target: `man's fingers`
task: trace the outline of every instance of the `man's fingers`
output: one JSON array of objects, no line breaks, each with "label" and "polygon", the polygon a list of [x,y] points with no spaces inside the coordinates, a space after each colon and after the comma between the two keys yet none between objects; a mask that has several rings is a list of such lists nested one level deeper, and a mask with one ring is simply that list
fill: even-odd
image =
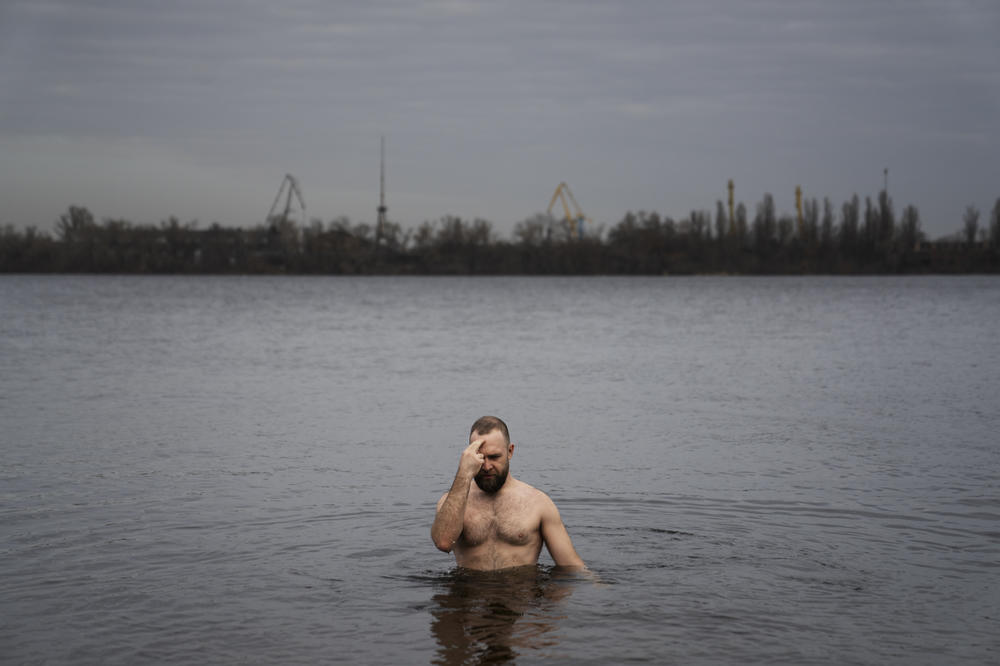
[{"label": "man's fingers", "polygon": [[481,465],[485,462],[485,455],[480,452],[480,448],[485,442],[485,440],[478,440],[470,442],[470,443],[463,454],[463,457],[471,454],[472,458],[476,461],[476,464]]}]

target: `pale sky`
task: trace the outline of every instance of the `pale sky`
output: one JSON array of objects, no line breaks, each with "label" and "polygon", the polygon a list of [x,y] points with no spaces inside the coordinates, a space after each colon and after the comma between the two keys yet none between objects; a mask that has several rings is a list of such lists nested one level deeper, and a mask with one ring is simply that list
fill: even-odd
[{"label": "pale sky", "polygon": [[795,186],[807,197],[830,197],[837,208],[853,194],[877,196],[886,169],[897,216],[908,203],[919,208],[923,228],[932,238],[959,230],[966,205],[978,206],[984,223],[1000,191],[1000,3],[995,0],[495,0],[380,0],[349,2],[314,0],[0,0],[0,223],[49,229],[70,204],[86,206],[98,217],[153,224],[172,216],[201,225],[250,226],[263,222],[286,172],[298,178],[311,217],[374,223],[378,201],[380,136],[385,135],[388,218],[409,228],[446,215],[489,219],[503,236],[518,222],[546,210],[557,184],[567,181],[588,218],[609,229],[628,211],[654,211],[681,220],[693,209],[713,211],[730,178],[751,216],[766,191],[773,195],[779,212],[793,213]]}]

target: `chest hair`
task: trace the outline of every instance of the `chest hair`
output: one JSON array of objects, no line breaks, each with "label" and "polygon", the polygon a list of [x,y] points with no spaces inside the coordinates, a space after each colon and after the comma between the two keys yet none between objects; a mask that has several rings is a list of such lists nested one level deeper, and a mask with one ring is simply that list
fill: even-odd
[{"label": "chest hair", "polygon": [[469,546],[477,546],[494,539],[513,545],[528,545],[538,536],[538,519],[526,498],[518,496],[476,501],[467,508],[464,527],[463,538]]}]

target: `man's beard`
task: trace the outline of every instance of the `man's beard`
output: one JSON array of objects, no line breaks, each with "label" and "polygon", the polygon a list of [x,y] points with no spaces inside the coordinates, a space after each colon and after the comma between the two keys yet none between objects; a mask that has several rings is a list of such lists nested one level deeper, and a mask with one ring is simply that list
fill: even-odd
[{"label": "man's beard", "polygon": [[497,472],[495,475],[487,477],[481,471],[475,475],[474,479],[478,487],[483,491],[489,494],[493,494],[499,491],[504,484],[508,476],[509,467],[505,467],[502,471]]}]

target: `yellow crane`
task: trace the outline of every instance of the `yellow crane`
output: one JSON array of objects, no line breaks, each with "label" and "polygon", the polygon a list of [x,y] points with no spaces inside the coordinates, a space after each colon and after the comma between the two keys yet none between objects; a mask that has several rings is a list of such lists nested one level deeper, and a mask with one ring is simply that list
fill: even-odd
[{"label": "yellow crane", "polygon": [[[590,222],[589,218],[585,216],[566,182],[561,182],[556,189],[550,202],[548,209],[548,213],[551,217],[553,208],[558,200],[561,202],[564,213],[564,221],[571,236],[582,238],[584,231],[584,221]],[[570,203],[572,203],[575,213],[571,212]]]}]

